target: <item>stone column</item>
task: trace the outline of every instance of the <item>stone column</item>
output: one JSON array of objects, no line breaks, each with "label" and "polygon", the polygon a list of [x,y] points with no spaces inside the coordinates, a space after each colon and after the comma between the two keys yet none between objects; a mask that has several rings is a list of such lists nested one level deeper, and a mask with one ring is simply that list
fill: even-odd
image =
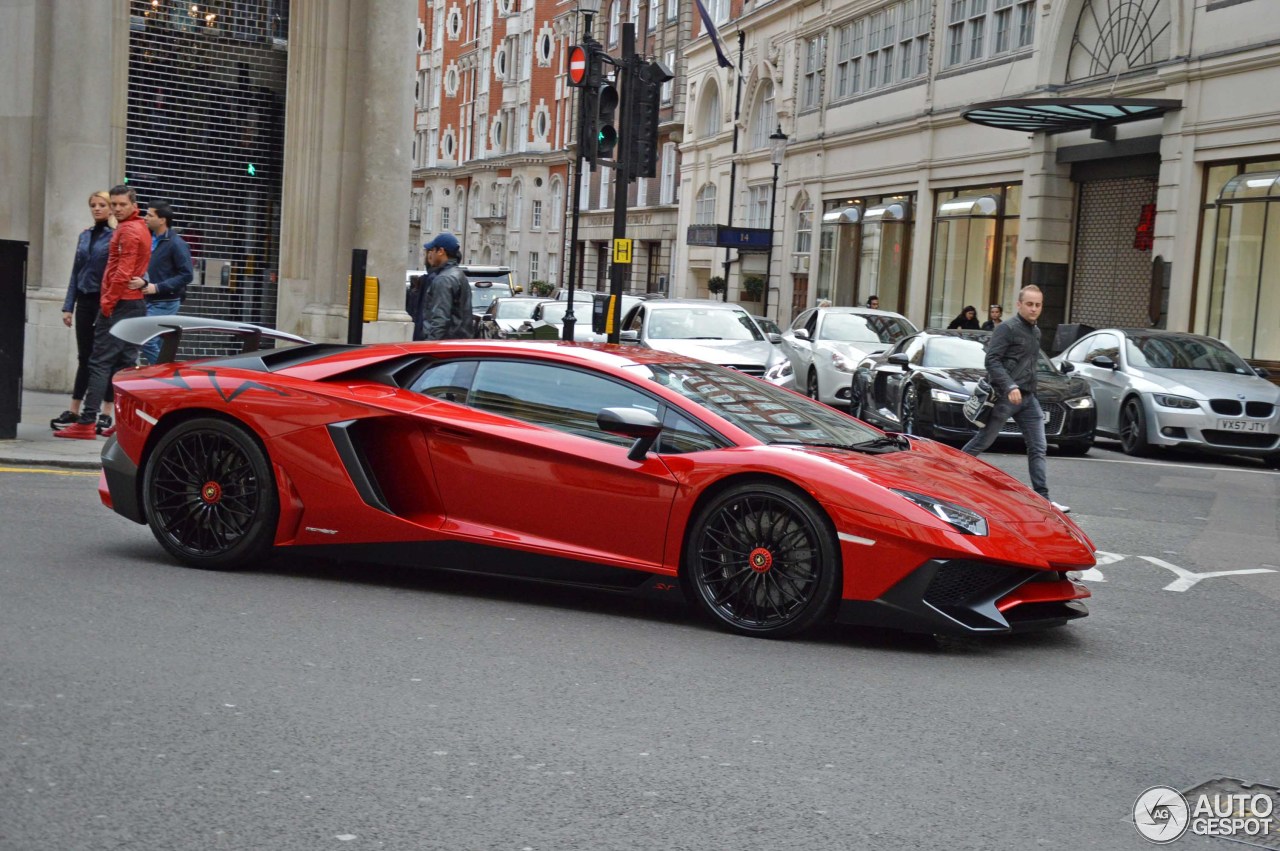
[{"label": "stone column", "polygon": [[[416,4],[405,2],[368,2],[366,9],[364,40],[365,80],[359,114],[363,132],[361,172],[356,192],[354,247],[368,249],[368,275],[379,277],[381,285],[379,312],[391,320],[408,319],[404,312],[405,248],[408,230],[412,166],[411,152],[416,45]],[[403,340],[405,328],[395,325],[384,327],[366,325],[365,340]]]},{"label": "stone column", "polygon": [[79,233],[92,224],[86,200],[93,191],[109,189],[123,171],[123,149],[116,150],[114,127],[121,123],[114,110],[125,103],[113,91],[117,63],[127,67],[127,2],[84,3],[79,0],[51,0],[45,8],[49,17],[48,51],[43,61],[47,70],[47,89],[36,93],[45,110],[44,133],[33,136],[33,144],[43,151],[43,174],[32,173],[32,189],[44,197],[33,199],[32,210],[44,207],[39,240],[33,240],[26,354],[24,372],[26,382],[33,387],[69,390],[74,372],[75,346],[73,333],[62,324],[61,311]]}]

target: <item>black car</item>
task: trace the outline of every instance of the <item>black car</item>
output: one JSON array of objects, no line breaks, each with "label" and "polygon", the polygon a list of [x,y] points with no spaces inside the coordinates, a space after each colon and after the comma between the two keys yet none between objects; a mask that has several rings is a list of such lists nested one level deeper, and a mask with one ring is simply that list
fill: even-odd
[{"label": "black car", "polygon": [[[864,358],[855,369],[852,390],[852,411],[863,420],[886,429],[924,436],[950,443],[964,444],[977,430],[963,415],[962,408],[978,380],[986,376],[985,347],[992,334],[984,331],[925,331],[901,340],[887,351]],[[1087,380],[1063,373],[1041,352],[1037,364],[1037,395],[1046,418],[1045,429],[1048,443],[1066,454],[1085,455],[1093,444],[1097,413]],[[1021,438],[1016,424],[1010,419],[1002,429],[1001,436]]]}]

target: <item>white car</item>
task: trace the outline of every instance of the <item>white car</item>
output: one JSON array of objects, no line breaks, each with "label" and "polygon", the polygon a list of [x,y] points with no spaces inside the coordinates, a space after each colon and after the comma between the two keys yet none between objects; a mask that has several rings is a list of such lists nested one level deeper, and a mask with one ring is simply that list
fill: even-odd
[{"label": "white car", "polygon": [[892,312],[865,308],[832,306],[811,308],[799,314],[782,336],[781,349],[789,359],[797,387],[813,398],[830,405],[849,407],[853,376],[857,365],[863,358],[886,350],[902,339],[916,333],[918,329],[902,315]]},{"label": "white car", "polygon": [[732,368],[788,389],[795,389],[790,363],[778,347],[766,337],[750,314],[738,305],[712,300],[690,300],[658,299],[641,301],[623,315],[619,341],[694,358]]}]

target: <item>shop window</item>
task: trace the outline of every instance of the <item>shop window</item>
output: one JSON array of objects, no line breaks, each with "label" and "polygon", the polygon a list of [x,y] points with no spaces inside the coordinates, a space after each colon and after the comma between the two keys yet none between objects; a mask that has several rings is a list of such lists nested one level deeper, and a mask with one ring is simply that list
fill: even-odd
[{"label": "shop window", "polygon": [[[1226,342],[1246,359],[1280,361],[1280,288],[1273,283],[1280,278],[1280,170],[1258,170],[1262,163],[1235,166],[1238,173],[1225,182],[1217,196],[1215,216],[1206,215],[1205,232],[1213,232],[1208,293],[1199,294],[1196,329]],[[1216,176],[1220,178],[1223,173],[1220,167]]]},{"label": "shop window", "polygon": [[933,264],[930,273],[928,327],[945,327],[966,305],[1011,304],[1016,301],[1016,265],[1020,218],[1020,185],[1011,184],[938,192],[936,202],[933,242]]},{"label": "shop window", "polygon": [[905,307],[906,284],[910,273],[911,250],[914,228],[913,194],[828,201],[821,225],[815,298],[837,305],[850,306],[864,304],[870,295],[878,295],[882,308],[901,312]]}]

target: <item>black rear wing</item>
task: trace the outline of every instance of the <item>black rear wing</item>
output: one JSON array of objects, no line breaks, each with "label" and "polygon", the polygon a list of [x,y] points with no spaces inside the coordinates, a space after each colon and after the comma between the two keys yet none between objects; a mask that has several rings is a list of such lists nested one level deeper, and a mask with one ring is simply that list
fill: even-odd
[{"label": "black rear wing", "polygon": [[134,345],[141,345],[157,337],[161,337],[161,349],[157,363],[174,362],[183,333],[189,332],[213,332],[227,334],[243,338],[243,352],[259,351],[263,337],[302,344],[311,344],[309,340],[284,332],[251,324],[196,316],[168,315],[158,315],[125,319],[110,328],[113,335]]}]

